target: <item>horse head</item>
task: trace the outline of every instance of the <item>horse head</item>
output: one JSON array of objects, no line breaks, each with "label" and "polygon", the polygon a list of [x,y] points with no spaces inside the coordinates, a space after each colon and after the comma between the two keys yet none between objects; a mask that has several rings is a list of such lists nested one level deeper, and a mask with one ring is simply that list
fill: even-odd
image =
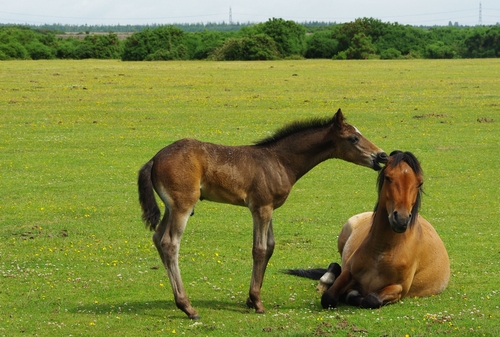
[{"label": "horse head", "polygon": [[377,183],[378,187],[379,199],[376,206],[376,212],[378,207],[384,207],[387,211],[389,222],[393,231],[397,233],[402,233],[416,221],[420,205],[423,180],[423,173],[420,164],[414,155],[410,152],[393,151],[390,155],[386,166],[380,171]]},{"label": "horse head", "polygon": [[387,163],[388,158],[385,152],[363,136],[357,128],[345,122],[341,109],[338,109],[332,119],[335,138],[334,140],[337,153],[337,157],[342,159],[362,166],[366,166],[378,171],[383,167],[379,163]]}]

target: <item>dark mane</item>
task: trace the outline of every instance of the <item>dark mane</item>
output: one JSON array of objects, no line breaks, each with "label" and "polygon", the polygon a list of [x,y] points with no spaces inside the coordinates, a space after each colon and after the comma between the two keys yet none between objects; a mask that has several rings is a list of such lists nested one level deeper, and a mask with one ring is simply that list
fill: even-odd
[{"label": "dark mane", "polygon": [[268,145],[275,142],[280,140],[292,134],[299,132],[318,128],[325,127],[333,123],[331,116],[327,118],[312,118],[307,120],[301,121],[296,121],[289,124],[279,129],[272,135],[255,142],[254,144],[259,146]]},{"label": "dark mane", "polygon": [[[392,168],[397,166],[402,161],[406,162],[414,172],[417,175],[424,175],[420,164],[417,158],[410,152],[404,152],[395,150],[391,153],[389,162],[379,173],[377,181],[377,187],[378,195],[380,195],[384,183],[385,173],[385,169],[389,166]],[[417,196],[415,204],[412,210],[412,218],[410,223],[410,227],[415,222],[418,214],[421,202],[421,195],[423,192],[423,190],[420,186]],[[375,208],[375,212],[378,205],[378,199]]]}]

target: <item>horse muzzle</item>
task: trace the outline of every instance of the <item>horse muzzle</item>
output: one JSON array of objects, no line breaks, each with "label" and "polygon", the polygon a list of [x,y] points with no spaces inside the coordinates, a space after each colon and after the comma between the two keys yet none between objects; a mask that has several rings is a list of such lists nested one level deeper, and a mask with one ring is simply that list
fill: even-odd
[{"label": "horse muzzle", "polygon": [[373,157],[372,162],[372,168],[377,171],[381,170],[382,168],[381,163],[387,163],[388,161],[388,157],[386,153],[384,152],[379,152]]},{"label": "horse muzzle", "polygon": [[396,211],[389,215],[389,220],[392,230],[397,233],[404,233],[407,229],[411,221],[412,216],[411,212],[406,215],[402,215]]}]

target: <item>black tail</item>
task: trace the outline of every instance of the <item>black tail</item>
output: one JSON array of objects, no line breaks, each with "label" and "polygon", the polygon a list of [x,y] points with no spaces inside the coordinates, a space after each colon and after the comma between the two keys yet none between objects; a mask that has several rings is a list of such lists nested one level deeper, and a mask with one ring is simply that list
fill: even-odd
[{"label": "black tail", "polygon": [[331,263],[327,269],[320,268],[312,269],[294,269],[282,270],[283,273],[297,276],[311,279],[316,280],[320,280],[324,274],[328,272],[333,273],[334,279],[338,277],[341,272],[341,268],[339,264],[334,262],[335,263]]},{"label": "black tail", "polygon": [[294,269],[282,270],[283,273],[296,276],[302,277],[315,280],[319,280],[327,271],[327,269],[321,268],[317,268],[315,269]]},{"label": "black tail", "polygon": [[139,201],[143,212],[142,219],[149,228],[154,231],[159,223],[161,214],[155,197],[151,175],[153,164],[152,160],[147,163],[139,170],[138,179],[138,183]]}]

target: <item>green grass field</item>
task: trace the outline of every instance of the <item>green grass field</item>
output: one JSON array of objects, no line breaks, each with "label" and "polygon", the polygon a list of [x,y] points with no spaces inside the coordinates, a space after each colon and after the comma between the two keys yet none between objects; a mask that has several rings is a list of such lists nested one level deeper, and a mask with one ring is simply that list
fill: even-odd
[{"label": "green grass field", "polygon": [[[500,334],[500,180],[499,176],[500,110],[500,59],[477,60],[339,61],[218,62],[177,62],[127,63],[116,61],[20,61],[0,63],[0,314],[0,336],[32,335],[41,336],[338,336],[496,336]],[[262,292],[267,314],[259,315],[245,307],[251,272],[251,218],[248,209],[201,201],[189,222],[182,241],[180,265],[187,293],[202,319],[192,322],[175,307],[169,281],[147,231],[141,222],[136,187],[137,170],[159,150],[178,138],[190,137],[230,145],[248,144],[266,136],[282,125],[301,118],[331,116],[339,108],[365,136],[388,152],[397,149],[413,152],[420,159],[425,175],[425,192],[421,214],[434,225],[449,250],[452,275],[447,289],[442,294],[427,298],[410,298],[374,311],[343,306],[329,311],[321,310],[320,295],[315,292],[316,282],[280,274],[279,269],[325,267],[332,261],[339,261],[336,245],[337,234],[345,220],[356,213],[374,208],[376,172],[335,159],[321,164],[296,183],[288,201],[274,213],[276,248],[268,268]]]}]

